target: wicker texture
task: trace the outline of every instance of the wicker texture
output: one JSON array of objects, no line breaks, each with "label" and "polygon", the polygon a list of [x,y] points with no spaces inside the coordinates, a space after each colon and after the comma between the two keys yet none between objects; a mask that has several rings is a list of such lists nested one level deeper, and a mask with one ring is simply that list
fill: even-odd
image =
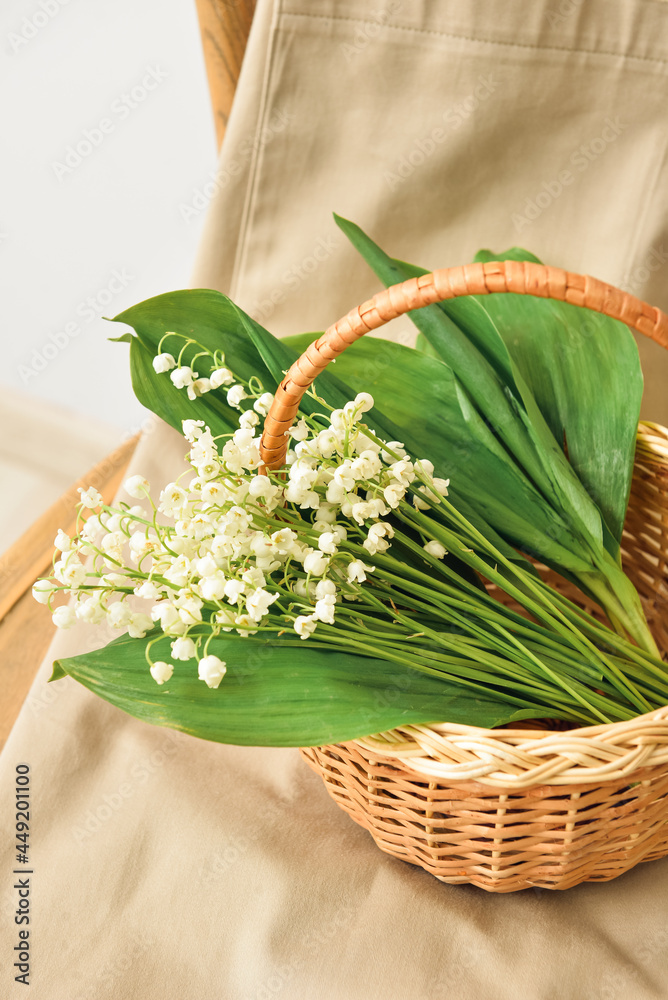
[{"label": "wicker texture", "polygon": [[[329,794],[359,824],[369,830],[381,850],[426,869],[444,882],[473,884],[490,891],[507,892],[530,887],[565,889],[584,881],[607,881],[641,863],[668,855],[668,707],[625,722],[564,731],[535,728],[534,724],[491,730],[455,725],[408,726],[341,745],[302,749],[301,754],[324,781]],[[668,431],[654,425],[640,424],[633,480],[623,540],[623,566],[638,590],[657,641],[664,654],[668,649]],[[559,581],[559,589],[592,612],[593,607],[569,582]]]},{"label": "wicker texture", "polygon": [[[323,779],[330,795],[358,824],[368,830],[383,851],[424,868],[446,883],[471,883],[489,891],[508,892],[531,887],[565,889],[586,881],[608,881],[638,864],[668,855],[668,707],[622,723],[556,730],[539,721],[493,730],[446,724],[402,727],[342,744],[301,749],[304,759]],[[668,348],[668,316],[631,296],[597,280],[532,263],[494,262],[438,271],[385,290],[329,328],[290,369],[279,388],[264,427],[261,456],[266,468],[280,468],[286,455],[287,435],[305,391],[326,365],[359,337],[411,309],[461,295],[512,292],[551,297],[599,311],[623,321]],[[663,654],[668,653],[668,431],[654,424],[640,424],[631,493],[622,542],[623,567],[638,590],[652,631]],[[545,579],[599,618],[602,613],[571,584],[543,567]]]}]

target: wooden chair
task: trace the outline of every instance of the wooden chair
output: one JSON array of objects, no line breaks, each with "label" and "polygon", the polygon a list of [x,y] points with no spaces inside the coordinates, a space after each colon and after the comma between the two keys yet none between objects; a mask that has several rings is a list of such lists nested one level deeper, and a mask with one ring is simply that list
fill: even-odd
[{"label": "wooden chair", "polygon": [[[75,521],[74,511],[78,486],[94,486],[102,495],[106,503],[110,503],[122,482],[138,441],[137,436],[123,444],[99,463],[68,490],[0,559],[0,683],[3,689],[0,704],[0,748],[5,743],[55,631],[48,611],[32,599],[31,588],[36,579],[47,571],[53,556],[53,540],[59,527],[72,532]],[[219,149],[222,143],[238,80],[255,7],[255,0],[196,0]]]}]

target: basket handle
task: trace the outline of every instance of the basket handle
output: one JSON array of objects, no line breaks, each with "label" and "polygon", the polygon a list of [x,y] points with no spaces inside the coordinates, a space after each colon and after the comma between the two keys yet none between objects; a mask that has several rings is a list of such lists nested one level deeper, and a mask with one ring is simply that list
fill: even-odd
[{"label": "basket handle", "polygon": [[597,279],[567,272],[562,269],[532,262],[494,261],[442,269],[400,283],[383,290],[328,328],[294,363],[279,386],[264,425],[260,448],[261,462],[266,469],[278,469],[284,464],[288,443],[287,432],[293,423],[304,393],[327,365],[360,337],[408,311],[460,296],[507,292],[554,299],[590,309],[622,321],[668,349],[668,315],[631,295]]}]

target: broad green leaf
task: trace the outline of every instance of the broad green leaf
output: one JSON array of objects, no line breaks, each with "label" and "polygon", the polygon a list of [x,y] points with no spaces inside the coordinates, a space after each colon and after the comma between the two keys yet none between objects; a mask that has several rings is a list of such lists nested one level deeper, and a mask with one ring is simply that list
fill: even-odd
[{"label": "broad green leaf", "polygon": [[[227,673],[218,689],[209,690],[197,677],[195,661],[177,663],[172,680],[159,687],[150,675],[144,647],[153,636],[140,641],[123,636],[100,650],[55,662],[56,677],[66,673],[115,706],[145,722],[177,729],[203,739],[240,745],[303,746],[341,742],[410,723],[425,723],[445,720],[489,728],[537,714],[535,709],[523,709],[496,699],[493,692],[479,694],[460,685],[387,661],[319,648],[315,642],[303,647],[278,640],[233,636],[212,639],[207,650],[227,662]],[[151,647],[154,659],[169,659],[169,640],[166,636]]]},{"label": "broad green leaf", "polygon": [[[585,487],[599,506],[614,537],[619,541],[629,496],[637,430],[643,389],[643,378],[635,339],[626,325],[595,312],[566,303],[514,294],[498,294],[484,297],[481,303],[490,316],[533,394],[557,441],[566,445],[569,460]],[[478,261],[505,260],[539,260],[525,251],[514,248],[498,255],[484,250],[475,256]]]}]

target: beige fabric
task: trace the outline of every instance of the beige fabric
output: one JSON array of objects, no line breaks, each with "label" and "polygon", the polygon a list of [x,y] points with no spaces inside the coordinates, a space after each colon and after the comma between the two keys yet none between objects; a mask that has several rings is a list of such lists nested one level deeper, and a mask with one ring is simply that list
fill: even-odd
[{"label": "beige fabric", "polygon": [[5,552],[34,522],[47,507],[56,502],[69,487],[119,444],[119,431],[93,420],[82,421],[78,415],[27,395],[3,388],[0,398],[0,529],[0,554]]},{"label": "beige fabric", "polygon": [[[45,663],[1,759],[3,880],[1,952],[5,961],[15,943],[11,799],[15,764],[25,760],[33,767],[32,1000],[102,1000],[108,998],[227,1000],[376,1000],[396,996],[435,1000],[644,1000],[666,996],[668,861],[644,865],[614,882],[554,893],[533,890],[503,897],[441,884],[425,873],[384,856],[334,805],[294,750],[228,748],[145,726],[97,700],[68,679],[47,688]],[[433,266],[463,262],[481,245],[525,244],[548,261],[627,285],[668,308],[663,257],[666,220],[665,116],[668,56],[660,6],[643,0],[588,0],[587,4],[514,0],[397,0],[383,8],[373,0],[262,1],[221,161],[220,181],[195,275],[195,284],[221,287],[280,334],[322,327],[375,290],[377,284],[332,226],[331,209],[357,220],[397,255]],[[143,442],[134,465],[157,484],[178,469],[182,445],[177,435],[161,427]],[[648,413],[666,421],[663,359],[650,351]],[[49,658],[99,645],[100,635],[82,629],[59,638]],[[602,149],[579,171],[576,151],[603,136],[607,118],[614,122]],[[555,194],[529,226],[512,219],[550,189]],[[2,997],[24,996],[3,968]]]}]

